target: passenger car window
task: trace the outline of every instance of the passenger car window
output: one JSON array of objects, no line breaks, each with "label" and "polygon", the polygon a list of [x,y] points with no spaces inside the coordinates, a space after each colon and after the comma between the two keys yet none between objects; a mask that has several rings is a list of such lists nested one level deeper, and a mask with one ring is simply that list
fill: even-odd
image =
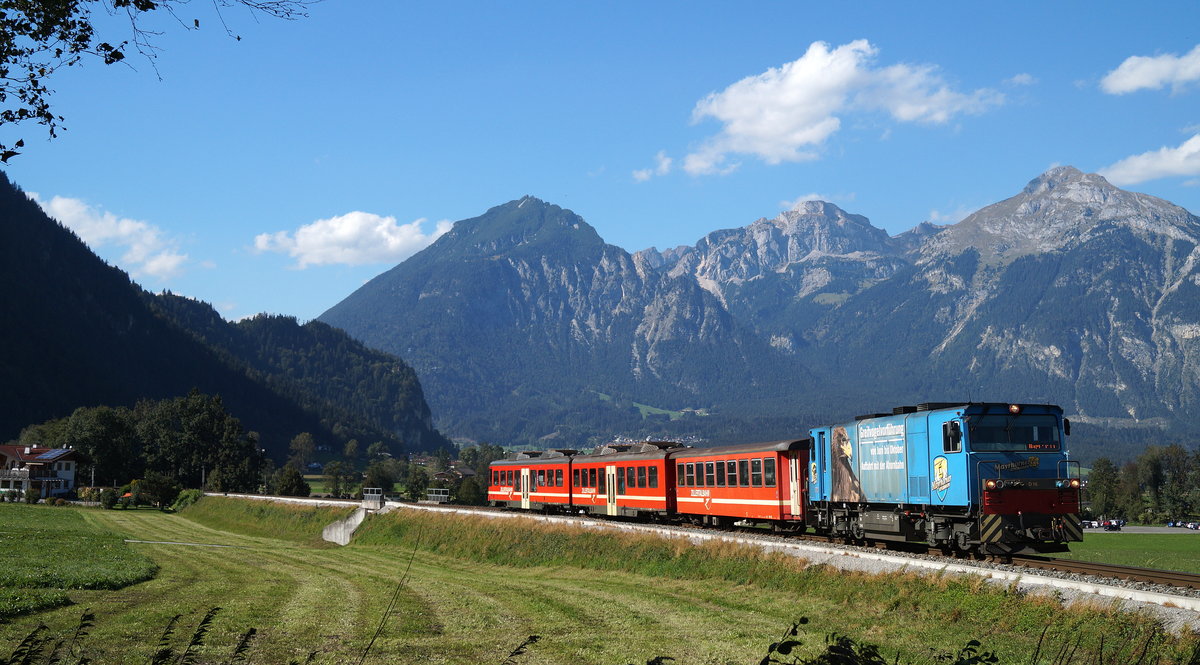
[{"label": "passenger car window", "polygon": [[715,476],[715,462],[705,462],[705,485],[711,487],[716,485]]},{"label": "passenger car window", "polygon": [[751,487],[762,487],[762,459],[755,458],[755,459],[750,460],[751,472]]},{"label": "passenger car window", "polygon": [[749,460],[738,460],[738,471],[739,485],[742,487],[749,487],[750,485]]},{"label": "passenger car window", "polygon": [[572,480],[573,486],[578,487],[580,486],[580,469],[573,469],[572,474]]},{"label": "passenger car window", "polygon": [[731,487],[735,487],[738,485],[737,470],[737,461],[731,460],[726,463],[728,484]]},{"label": "passenger car window", "polygon": [[764,486],[769,487],[776,487],[776,458],[764,458]]},{"label": "passenger car window", "polygon": [[726,485],[726,475],[725,471],[726,465],[725,461],[719,461],[715,463],[715,474],[716,486],[723,487]]},{"label": "passenger car window", "polygon": [[636,473],[634,467],[627,467],[624,471],[626,477],[627,487],[636,487]]},{"label": "passenger car window", "polygon": [[649,470],[648,483],[650,488],[658,488],[658,471],[657,467],[650,467]]},{"label": "passenger car window", "polygon": [[563,487],[563,470],[558,468],[555,472],[555,486],[559,487]]},{"label": "passenger car window", "polygon": [[646,467],[641,467],[637,467],[637,488],[646,488]]}]

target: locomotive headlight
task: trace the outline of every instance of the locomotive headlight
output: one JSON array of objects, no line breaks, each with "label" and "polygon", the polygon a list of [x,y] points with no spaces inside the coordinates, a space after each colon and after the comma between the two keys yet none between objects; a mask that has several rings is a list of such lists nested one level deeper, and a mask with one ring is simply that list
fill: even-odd
[{"label": "locomotive headlight", "polygon": [[1004,484],[1000,481],[993,479],[989,479],[985,481],[985,489],[990,490],[998,489],[1002,489]]},{"label": "locomotive headlight", "polygon": [[1078,479],[1071,479],[1070,482],[1070,487],[1076,489],[1080,487],[1082,482]]},{"label": "locomotive headlight", "polygon": [[1010,414],[1017,415],[1021,413],[1021,406],[1018,404],[1011,404],[1007,407]]}]

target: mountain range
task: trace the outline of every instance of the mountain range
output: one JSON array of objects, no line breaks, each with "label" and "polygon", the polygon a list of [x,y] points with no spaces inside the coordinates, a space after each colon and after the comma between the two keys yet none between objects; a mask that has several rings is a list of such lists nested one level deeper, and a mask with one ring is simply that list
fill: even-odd
[{"label": "mountain range", "polygon": [[1195,434],[1200,392],[1200,218],[1164,200],[1119,189],[1095,174],[1059,166],[1032,180],[1022,191],[946,227],[925,223],[895,237],[828,202],[805,201],[776,217],[708,234],[693,246],[631,253],[608,244],[578,215],[530,196],[461,221],[429,247],[372,280],[318,318],[371,346],[404,357],[417,371],[441,427],[450,435],[533,445],[578,445],[613,436],[695,436],[718,441],[794,435],[812,424],[919,402],[953,400],[1047,402],[1062,404],[1096,447],[1115,440],[1138,441]]}]

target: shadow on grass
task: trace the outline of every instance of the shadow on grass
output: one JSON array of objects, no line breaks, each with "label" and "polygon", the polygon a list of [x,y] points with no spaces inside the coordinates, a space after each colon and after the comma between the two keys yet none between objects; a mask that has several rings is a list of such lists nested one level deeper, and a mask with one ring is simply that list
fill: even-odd
[{"label": "shadow on grass", "polygon": [[[958,665],[999,665],[1003,663],[994,652],[983,650],[980,642],[972,640],[956,652],[938,652],[932,649],[925,660],[901,660],[899,653],[890,659],[881,653],[879,647],[835,632],[826,636],[823,650],[812,656],[802,657],[796,653],[804,644],[799,638],[800,627],[810,622],[803,617],[792,623],[778,641],[770,643],[758,665]],[[1163,634],[1155,629],[1135,640],[1125,640],[1106,653],[1103,635],[1096,649],[1082,649],[1082,638],[1069,639],[1052,649],[1046,644],[1047,627],[1028,659],[1002,661],[1014,665],[1067,665],[1075,663],[1094,665],[1200,665],[1200,643],[1184,658],[1169,660],[1160,650]],[[88,655],[84,641],[97,619],[90,610],[85,610],[69,635],[55,637],[45,625],[39,625],[19,642],[8,657],[0,656],[0,665],[105,665]],[[172,617],[161,632],[149,660],[150,665],[197,665],[200,651],[220,609],[214,607],[204,614],[185,643],[178,640],[176,634],[182,615]],[[225,657],[205,662],[235,665],[252,662],[251,653],[257,630],[252,627],[242,633]],[[519,665],[530,650],[544,639],[532,634],[505,657],[496,661],[501,665]],[[310,651],[303,662],[292,660],[289,665],[311,665],[319,660],[320,649]],[[660,655],[645,661],[645,665],[666,665],[677,661],[672,656]],[[362,664],[369,653],[369,645],[357,661]]]}]

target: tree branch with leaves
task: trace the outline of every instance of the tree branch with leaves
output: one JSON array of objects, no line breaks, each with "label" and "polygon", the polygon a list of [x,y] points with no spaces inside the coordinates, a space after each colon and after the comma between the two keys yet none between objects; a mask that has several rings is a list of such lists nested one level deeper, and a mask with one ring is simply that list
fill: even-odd
[{"label": "tree branch with leaves", "polygon": [[[93,60],[109,65],[125,62],[131,49],[153,63],[158,53],[153,41],[160,33],[145,29],[143,20],[153,13],[164,13],[175,19],[184,30],[198,30],[201,24],[200,18],[182,19],[181,8],[192,5],[186,0],[0,0],[0,127],[12,127],[32,123],[45,126],[51,139],[57,137],[65,118],[54,111],[51,103],[54,92],[48,82],[57,71]],[[242,39],[229,29],[224,17],[225,10],[236,7],[248,8],[252,13],[288,20],[306,17],[308,6],[320,0],[209,0],[224,30],[234,39]],[[96,12],[128,17],[129,32],[120,39],[97,33]],[[0,142],[0,162],[6,163],[25,146],[24,137],[12,142]]]}]

